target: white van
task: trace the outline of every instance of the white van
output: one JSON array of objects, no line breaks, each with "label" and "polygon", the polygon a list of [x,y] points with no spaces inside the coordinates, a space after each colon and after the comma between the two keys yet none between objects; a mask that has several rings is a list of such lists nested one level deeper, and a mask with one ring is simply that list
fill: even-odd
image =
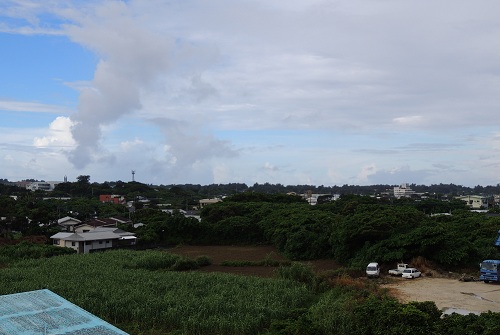
[{"label": "white van", "polygon": [[380,268],[378,263],[374,262],[370,263],[369,263],[366,269],[366,273],[367,277],[379,277],[380,273]]}]

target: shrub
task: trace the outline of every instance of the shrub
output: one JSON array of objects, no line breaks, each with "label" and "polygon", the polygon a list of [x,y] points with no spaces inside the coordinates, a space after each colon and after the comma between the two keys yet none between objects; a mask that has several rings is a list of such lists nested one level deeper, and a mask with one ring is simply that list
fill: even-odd
[{"label": "shrub", "polygon": [[170,268],[170,270],[177,271],[181,271],[194,270],[199,268],[199,265],[196,260],[185,258],[180,258],[176,260],[176,261]]},{"label": "shrub", "polygon": [[327,283],[321,278],[316,275],[313,270],[311,266],[302,263],[298,263],[294,262],[289,266],[280,266],[277,270],[279,278],[286,279],[298,282],[303,284],[307,287],[314,292],[324,292],[327,288]]},{"label": "shrub", "polygon": [[302,263],[295,262],[290,265],[292,266],[282,267],[278,267],[278,274],[280,278],[287,279],[307,284],[311,283],[315,279],[315,274],[311,267]]},{"label": "shrub", "polygon": [[165,252],[155,251],[146,251],[142,253],[141,252],[140,257],[135,258],[132,262],[128,263],[125,267],[129,268],[142,269],[150,270],[169,269],[176,263],[181,256],[170,254]]},{"label": "shrub", "polygon": [[206,256],[200,256],[196,258],[196,263],[197,263],[199,267],[207,266],[212,264],[212,261],[210,257]]},{"label": "shrub", "polygon": [[0,248],[0,259],[3,259],[3,262],[8,263],[22,259],[33,259],[46,258],[61,255],[73,254],[77,252],[71,248],[63,248],[61,247],[43,244],[38,244],[24,241],[14,245],[10,245],[4,246]]}]

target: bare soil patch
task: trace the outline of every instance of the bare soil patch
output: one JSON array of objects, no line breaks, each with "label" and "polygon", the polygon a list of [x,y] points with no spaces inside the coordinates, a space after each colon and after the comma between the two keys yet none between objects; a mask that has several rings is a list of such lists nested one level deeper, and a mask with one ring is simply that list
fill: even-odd
[{"label": "bare soil patch", "polygon": [[487,284],[479,281],[467,282],[457,280],[459,279],[424,277],[413,279],[394,278],[391,283],[382,285],[384,287],[389,289],[392,294],[402,302],[417,301],[434,301],[440,310],[460,310],[479,313],[489,311],[496,312],[500,312],[500,284],[492,283]]},{"label": "bare soil patch", "polygon": [[[196,246],[182,245],[168,249],[169,252],[185,256],[191,258],[195,258],[201,256],[207,256],[213,261],[211,265],[200,268],[199,271],[208,272],[219,272],[262,277],[274,277],[277,267],[261,266],[225,266],[220,264],[226,261],[245,261],[256,262],[268,259],[282,261],[290,261],[273,246],[268,245],[250,246]],[[339,266],[332,260],[315,260],[313,261],[305,261],[302,263],[310,264],[315,271],[319,272],[336,269]]]}]

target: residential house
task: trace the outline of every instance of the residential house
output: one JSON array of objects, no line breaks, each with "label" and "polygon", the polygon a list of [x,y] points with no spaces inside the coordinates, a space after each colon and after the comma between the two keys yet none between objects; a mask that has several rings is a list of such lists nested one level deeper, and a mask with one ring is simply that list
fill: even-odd
[{"label": "residential house", "polygon": [[63,228],[65,231],[70,232],[74,231],[75,227],[76,226],[81,224],[82,222],[83,221],[67,216],[65,217],[60,219],[59,218],[57,222],[59,226]]},{"label": "residential house", "polygon": [[485,209],[489,208],[493,201],[491,197],[475,195],[468,195],[464,196],[460,196],[456,198],[465,202],[466,202],[467,206],[472,209]]},{"label": "residential house", "polygon": [[201,221],[201,218],[198,211],[187,211],[180,209],[163,209],[160,211],[174,215],[172,214],[179,213],[185,216],[183,217],[189,218],[187,217],[192,217],[198,220],[199,221]]},{"label": "residential house", "polygon": [[128,218],[119,216],[112,216],[114,217],[109,217],[108,220],[112,220],[116,223],[114,224],[131,224],[132,221]]},{"label": "residential house", "polygon": [[199,205],[200,209],[206,206],[207,205],[216,203],[222,201],[220,198],[214,198],[210,199],[203,199],[199,200]]},{"label": "residential house", "polygon": [[61,232],[51,236],[54,245],[58,246],[71,248],[77,251],[77,253],[89,253],[98,250],[114,248],[122,246],[135,245],[137,239],[134,233],[124,231],[118,228],[112,227],[97,227],[92,230],[83,232],[83,231]]}]

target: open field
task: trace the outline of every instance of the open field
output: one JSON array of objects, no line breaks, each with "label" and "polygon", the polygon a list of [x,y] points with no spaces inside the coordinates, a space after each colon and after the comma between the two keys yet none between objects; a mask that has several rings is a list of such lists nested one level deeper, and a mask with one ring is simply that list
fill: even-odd
[{"label": "open field", "polygon": [[[225,261],[261,261],[265,259],[269,259],[283,261],[288,261],[288,259],[279,253],[275,247],[267,245],[261,246],[195,246],[183,245],[168,249],[169,252],[192,258],[203,256],[207,256],[213,261],[211,265],[202,268],[198,271],[215,272],[221,272],[262,277],[273,277],[276,267],[260,266],[246,266],[242,267],[226,266],[220,264]],[[315,260],[304,262],[311,265],[316,272],[338,269],[339,266],[332,260]]]},{"label": "open field", "polygon": [[[390,292],[402,302],[415,301],[434,301],[440,310],[463,310],[473,312],[500,312],[500,284],[486,284],[482,282],[465,282],[452,278],[423,277],[412,280],[408,280],[397,277],[388,277],[388,283],[381,285],[388,288]],[[212,265],[202,268],[201,271],[214,272],[222,272],[263,277],[272,277],[276,268],[272,267],[258,266],[232,267],[219,265],[225,261],[258,261],[268,258],[285,261],[288,259],[282,255],[272,246],[189,246],[185,245],[172,248],[167,251],[193,258],[200,256],[208,256],[212,261]],[[333,260],[308,261],[317,272],[333,270],[339,267]],[[365,280],[364,277],[358,280]]]}]

